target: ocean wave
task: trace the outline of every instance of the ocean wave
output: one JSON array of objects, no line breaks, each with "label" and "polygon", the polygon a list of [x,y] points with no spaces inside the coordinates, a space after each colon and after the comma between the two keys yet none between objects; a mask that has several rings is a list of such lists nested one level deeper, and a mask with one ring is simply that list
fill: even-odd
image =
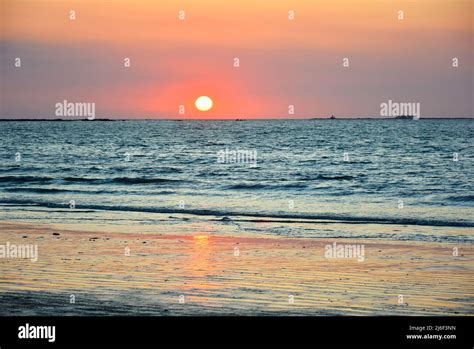
[{"label": "ocean wave", "polygon": [[54,181],[63,181],[73,183],[107,184],[147,184],[170,183],[176,183],[183,182],[183,180],[164,178],[154,178],[132,177],[122,177],[100,178],[78,177],[63,177],[65,178],[57,177],[34,176],[20,175],[14,176],[0,176],[0,183],[48,183]]},{"label": "ocean wave", "polygon": [[114,178],[110,180],[114,183],[136,184],[161,183],[176,182],[182,182],[182,180],[171,179],[165,178],[144,178],[124,177],[120,177],[118,178]]},{"label": "ocean wave", "polygon": [[0,176],[0,183],[15,183],[36,182],[49,182],[53,180],[55,178],[50,177],[32,176],[25,176],[19,175],[21,176]]},{"label": "ocean wave", "polygon": [[264,189],[268,188],[268,186],[263,184],[259,184],[254,183],[250,184],[238,184],[227,186],[226,189],[235,190],[242,190],[253,189],[257,190],[260,189]]},{"label": "ocean wave", "polygon": [[131,177],[123,177],[101,178],[74,177],[66,177],[63,181],[69,182],[73,182],[82,183],[80,182],[103,184],[113,183],[124,184],[145,184],[164,183],[179,182],[183,182],[180,180],[164,178],[153,178]]},{"label": "ocean wave", "polygon": [[210,172],[203,172],[196,175],[198,177],[202,177],[206,178],[211,177],[225,177],[229,175],[228,173],[224,172],[219,172],[214,171]]},{"label": "ocean wave", "polygon": [[307,185],[302,183],[298,183],[278,184],[262,184],[252,183],[248,184],[244,183],[239,183],[241,184],[237,184],[226,186],[225,189],[236,190],[247,190],[251,189],[251,190],[274,189],[300,189],[307,188]]},{"label": "ocean wave", "polygon": [[19,165],[16,166],[0,168],[0,173],[13,172],[21,171],[23,172],[36,170],[38,168],[32,167],[27,167]]},{"label": "ocean wave", "polygon": [[473,202],[474,200],[474,195],[461,195],[457,196],[450,196],[446,199],[453,201],[460,202]]},{"label": "ocean wave", "polygon": [[314,177],[309,176],[305,176],[298,179],[300,180],[305,181],[326,180],[337,180],[335,181],[344,180],[352,180],[356,179],[356,177],[348,175],[318,175]]},{"label": "ocean wave", "polygon": [[[138,212],[149,213],[186,214],[200,216],[233,217],[246,217],[257,221],[276,219],[280,220],[282,219],[289,223],[321,223],[322,220],[325,223],[368,224],[406,225],[425,226],[466,227],[474,227],[474,221],[469,221],[449,220],[435,219],[392,217],[373,217],[355,216],[340,214],[313,214],[307,213],[295,214],[291,214],[276,212],[258,212],[252,213],[240,211],[225,211],[209,209],[181,209],[174,207],[113,206],[108,205],[76,204],[76,209],[104,211]],[[0,204],[5,204],[19,206],[33,206],[51,208],[69,208],[69,203],[60,204],[56,203],[14,199],[3,199]]]},{"label": "ocean wave", "polygon": [[110,190],[104,189],[94,190],[90,189],[84,190],[77,189],[57,188],[49,188],[27,187],[18,187],[14,188],[6,188],[2,190],[5,192],[17,192],[21,193],[44,194],[62,194],[69,193],[73,194],[90,195],[104,194],[119,195],[139,195],[148,196],[165,195],[169,195],[176,194],[176,192],[172,190],[150,191],[142,192],[144,191],[138,191],[116,190]]},{"label": "ocean wave", "polygon": [[42,193],[57,193],[76,192],[81,192],[83,191],[78,191],[65,189],[51,188],[44,188],[24,187],[17,187],[15,188],[10,188],[2,189],[6,192],[21,192]]}]

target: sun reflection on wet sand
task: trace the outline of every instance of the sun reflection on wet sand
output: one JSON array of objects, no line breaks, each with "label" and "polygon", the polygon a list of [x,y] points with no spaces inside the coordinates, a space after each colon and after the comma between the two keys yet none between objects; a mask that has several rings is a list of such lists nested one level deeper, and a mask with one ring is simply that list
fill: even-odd
[{"label": "sun reflection on wet sand", "polygon": [[208,276],[212,274],[214,270],[213,265],[211,262],[213,252],[213,245],[212,238],[209,234],[203,233],[198,233],[192,237],[189,254],[184,263],[185,272],[187,276],[186,281],[184,285],[184,289],[190,291],[200,289],[209,289],[211,286],[208,280]]},{"label": "sun reflection on wet sand", "polygon": [[[38,244],[39,257],[36,263],[18,259],[6,259],[0,262],[0,298],[15,305],[14,310],[23,305],[15,303],[28,292],[32,292],[35,309],[25,305],[22,311],[34,314],[50,314],[52,304],[71,313],[95,312],[105,304],[111,307],[104,311],[161,314],[166,310],[166,314],[261,314],[265,313],[280,314],[290,312],[305,314],[382,314],[389,315],[468,314],[472,312],[472,246],[464,244],[458,257],[452,258],[452,244],[410,242],[383,240],[341,239],[340,243],[359,243],[365,245],[366,261],[325,259],[324,253],[326,244],[334,243],[331,239],[225,236],[225,227],[200,223],[182,225],[186,233],[176,234],[97,233],[60,230],[54,228],[0,223],[0,234],[5,241],[18,244],[28,242]],[[63,304],[64,294],[81,294],[88,309]],[[409,232],[411,227],[384,227],[374,226],[374,231],[384,229],[389,234]],[[401,306],[396,302],[399,294],[405,295],[408,305]],[[452,229],[451,234],[468,234],[468,229]],[[347,227],[357,233],[368,228]],[[123,255],[125,246],[130,247],[130,256]],[[185,304],[177,302],[180,295],[185,297]],[[294,295],[295,303],[288,302],[290,295]],[[433,269],[438,277],[433,280]]]}]

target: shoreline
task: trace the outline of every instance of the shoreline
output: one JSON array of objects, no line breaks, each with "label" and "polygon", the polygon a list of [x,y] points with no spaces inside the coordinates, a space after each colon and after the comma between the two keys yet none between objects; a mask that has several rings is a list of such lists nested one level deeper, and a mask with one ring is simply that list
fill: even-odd
[{"label": "shoreline", "polygon": [[[38,262],[21,259],[0,259],[2,315],[271,315],[472,315],[474,311],[474,281],[472,277],[474,247],[470,244],[365,239],[284,237],[278,236],[237,236],[237,231],[225,232],[226,226],[207,222],[203,225],[192,225],[188,231],[181,226],[166,226],[154,233],[139,233],[140,227],[121,232],[107,226],[91,231],[65,226],[50,226],[11,222],[0,222],[0,243],[23,244],[38,244]],[[362,244],[365,248],[365,261],[358,261],[353,258],[325,259],[325,247],[335,242],[339,244]],[[453,257],[453,247],[459,248],[459,256]],[[75,303],[70,303],[71,294],[75,294]],[[403,302],[399,303],[399,295],[403,295]],[[180,303],[180,296],[184,296],[184,303]]]}]

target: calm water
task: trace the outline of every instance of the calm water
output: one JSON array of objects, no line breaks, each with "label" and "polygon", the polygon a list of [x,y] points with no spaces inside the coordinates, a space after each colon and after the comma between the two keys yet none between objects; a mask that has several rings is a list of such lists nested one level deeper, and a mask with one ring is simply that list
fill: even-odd
[{"label": "calm water", "polygon": [[[474,227],[473,156],[474,123],[470,120],[328,120],[274,121],[151,121],[79,122],[0,122],[0,197],[0,219],[62,223],[92,222],[102,223],[110,221],[110,212],[122,211],[120,218],[113,218],[113,224],[141,224],[156,223],[153,212],[180,213],[212,214],[221,217],[237,214],[276,217],[301,217],[359,222],[412,223],[421,225]],[[218,152],[227,149],[257,151],[256,167],[246,163],[219,163]],[[75,201],[75,210],[69,209],[71,200]],[[459,160],[455,162],[453,153],[457,153]]]}]

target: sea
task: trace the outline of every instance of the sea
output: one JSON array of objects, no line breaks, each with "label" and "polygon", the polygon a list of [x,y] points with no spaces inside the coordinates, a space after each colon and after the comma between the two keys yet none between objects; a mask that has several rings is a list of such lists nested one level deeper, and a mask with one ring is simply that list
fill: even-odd
[{"label": "sea", "polygon": [[[0,220],[43,224],[156,225],[162,222],[163,213],[172,217],[185,214],[188,219],[277,221],[324,222],[365,225],[374,224],[437,227],[435,234],[422,235],[421,239],[441,241],[472,241],[470,234],[444,234],[439,229],[467,228],[474,227],[474,170],[473,157],[474,122],[470,119],[373,120],[316,119],[312,120],[132,120],[96,121],[0,121]],[[302,229],[270,230],[270,234],[306,236],[327,236],[331,232]]]}]

